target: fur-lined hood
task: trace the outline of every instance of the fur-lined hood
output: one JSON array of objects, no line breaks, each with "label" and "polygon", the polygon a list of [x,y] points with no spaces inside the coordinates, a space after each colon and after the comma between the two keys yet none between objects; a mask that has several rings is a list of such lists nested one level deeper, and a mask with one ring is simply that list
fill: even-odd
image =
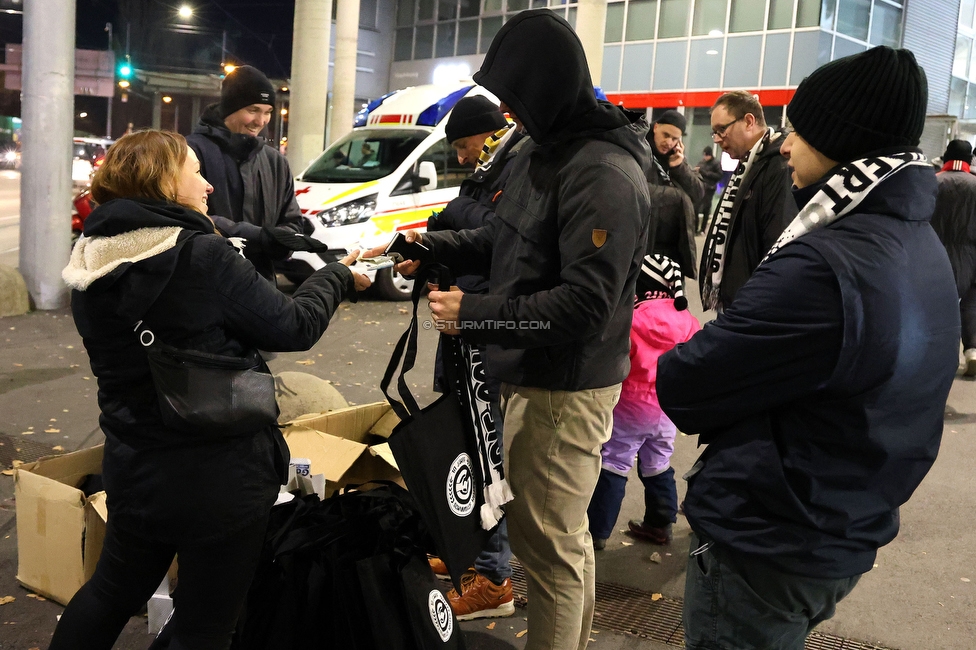
[{"label": "fur-lined hood", "polygon": [[79,239],[72,251],[69,263],[62,272],[62,277],[69,287],[83,292],[94,282],[108,275],[120,267],[151,258],[175,247],[182,229],[178,227],[164,227],[162,228],[144,228],[110,237],[100,237],[90,238],[83,236]]},{"label": "fur-lined hood", "polygon": [[139,199],[117,199],[98,206],[85,221],[84,234],[75,245],[68,265],[61,273],[67,285],[76,291],[98,293],[112,289],[121,281],[125,283],[118,292],[117,306],[120,312],[137,318],[151,306],[172,276],[182,244],[193,234],[214,234],[214,223],[207,217],[193,210],[171,203]]}]

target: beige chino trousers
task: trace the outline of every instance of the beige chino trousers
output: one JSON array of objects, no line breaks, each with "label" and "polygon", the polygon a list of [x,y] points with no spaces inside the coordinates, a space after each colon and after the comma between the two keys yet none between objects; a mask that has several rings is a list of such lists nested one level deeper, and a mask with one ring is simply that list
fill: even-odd
[{"label": "beige chino trousers", "polygon": [[502,384],[501,404],[504,421],[507,478],[515,497],[506,507],[511,547],[525,569],[528,589],[528,636],[526,650],[585,650],[589,638],[595,599],[595,563],[586,512],[601,470],[601,447],[610,437],[612,429],[612,411],[619,398],[620,385],[598,389],[575,391],[553,391]]}]

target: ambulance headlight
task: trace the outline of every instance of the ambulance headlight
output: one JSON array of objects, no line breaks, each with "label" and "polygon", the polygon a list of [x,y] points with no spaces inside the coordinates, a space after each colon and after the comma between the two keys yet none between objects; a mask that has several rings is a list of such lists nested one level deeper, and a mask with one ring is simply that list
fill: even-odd
[{"label": "ambulance headlight", "polygon": [[319,212],[317,216],[324,226],[329,227],[341,226],[365,222],[374,215],[378,194],[362,198]]}]

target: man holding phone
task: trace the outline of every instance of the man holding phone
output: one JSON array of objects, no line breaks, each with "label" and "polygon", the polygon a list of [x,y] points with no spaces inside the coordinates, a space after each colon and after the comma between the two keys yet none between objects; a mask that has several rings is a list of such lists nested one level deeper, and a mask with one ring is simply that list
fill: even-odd
[{"label": "man holding phone", "polygon": [[682,139],[686,126],[686,118],[674,109],[662,114],[653,124],[648,139],[652,146],[652,167],[647,174],[652,209],[656,217],[656,235],[648,254],[661,254],[676,262],[680,267],[684,276],[694,279],[697,271],[695,233],[697,222],[696,206],[701,202],[705,187],[698,172],[692,169],[685,158]]}]

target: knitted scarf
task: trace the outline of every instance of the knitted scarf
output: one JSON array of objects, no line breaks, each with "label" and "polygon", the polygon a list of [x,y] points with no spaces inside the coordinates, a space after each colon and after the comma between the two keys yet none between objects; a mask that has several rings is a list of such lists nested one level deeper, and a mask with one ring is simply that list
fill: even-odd
[{"label": "knitted scarf", "polygon": [[764,136],[758,140],[751,150],[744,155],[725,189],[717,211],[710,225],[709,232],[704,245],[703,263],[701,269],[701,296],[704,309],[716,309],[720,304],[720,288],[724,271],[728,241],[734,215],[732,211],[739,189],[750,170],[753,162],[762,152],[771,139],[774,130],[770,127]]},{"label": "knitted scarf", "polygon": [[929,166],[928,162],[922,153],[917,151],[906,151],[856,160],[845,164],[826,180],[819,190],[801,210],[767,253],[760,265],[784,246],[805,234],[833,223],[851,212],[882,182],[908,166]]},{"label": "knitted scarf", "polygon": [[515,123],[509,120],[506,126],[492,134],[486,139],[478,160],[477,169],[485,166],[491,161],[495,153],[515,130],[514,129]]}]

